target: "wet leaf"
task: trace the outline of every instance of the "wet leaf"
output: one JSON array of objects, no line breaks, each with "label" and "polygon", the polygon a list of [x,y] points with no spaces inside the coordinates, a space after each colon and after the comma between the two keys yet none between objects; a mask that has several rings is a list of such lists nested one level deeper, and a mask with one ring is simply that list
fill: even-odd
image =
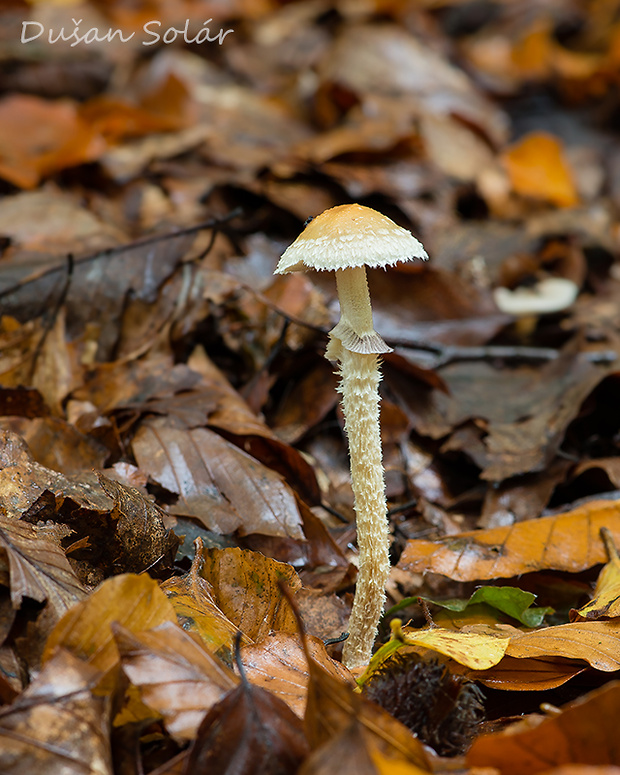
[{"label": "wet leaf", "polygon": [[109,739],[110,727],[108,697],[94,697],[92,692],[99,678],[99,671],[61,650],[54,655],[34,681],[10,706],[5,706],[0,713],[0,771],[9,775],[24,775],[35,772],[64,773],[68,775],[112,775],[113,771]]},{"label": "wet leaf", "polygon": [[217,606],[228,619],[247,637],[255,642],[275,631],[293,633],[297,631],[295,618],[286,599],[280,590],[279,584],[283,583],[293,592],[301,587],[301,583],[292,566],[277,562],[259,553],[232,548],[223,550],[214,549],[207,551],[201,575],[211,584]]},{"label": "wet leaf", "polygon": [[172,513],[198,517],[208,529],[226,534],[238,531],[241,535],[252,533],[303,538],[300,515],[292,492],[280,476],[206,427],[187,430],[171,427],[164,421],[153,421],[142,425],[132,443],[139,466],[166,489],[180,496],[178,501],[171,509]]},{"label": "wet leaf", "polygon": [[230,668],[203,648],[196,640],[172,621],[168,621],[146,632],[133,633],[115,622],[112,626],[115,641],[120,653],[122,668],[134,687],[138,687],[143,703],[162,715],[167,729],[175,739],[183,741],[193,739],[206,712],[230,690],[236,686],[238,680]]},{"label": "wet leaf", "polygon": [[204,565],[204,551],[201,538],[195,540],[195,555],[190,571],[186,574],[168,579],[162,583],[161,588],[166,594],[176,613],[183,630],[197,634],[208,649],[227,661],[231,662],[232,647],[238,628],[221,612],[215,601],[215,593],[209,581],[199,575]]},{"label": "wet leaf", "polygon": [[572,511],[516,524],[512,526],[469,532],[447,537],[436,542],[415,540],[409,541],[398,565],[411,572],[429,571],[442,574],[460,581],[511,577],[536,570],[548,569],[578,572],[606,560],[604,545],[599,536],[600,528],[607,525],[615,541],[620,540],[620,511],[615,501],[593,501]]}]

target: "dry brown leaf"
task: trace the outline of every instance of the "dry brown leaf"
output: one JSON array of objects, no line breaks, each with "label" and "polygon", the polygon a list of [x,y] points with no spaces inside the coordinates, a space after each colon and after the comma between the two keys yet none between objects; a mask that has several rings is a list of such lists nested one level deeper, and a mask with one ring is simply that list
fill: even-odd
[{"label": "dry brown leaf", "polygon": [[41,602],[47,601],[49,608],[53,613],[53,618],[58,619],[74,605],[86,597],[86,592],[73,570],[60,546],[45,538],[38,536],[36,527],[12,517],[0,516],[0,545],[9,560],[11,599],[14,607],[19,609],[25,596]]},{"label": "dry brown leaf", "polygon": [[[300,769],[298,775],[333,775],[335,767],[333,763],[338,762],[337,769],[339,775],[377,775],[378,771],[374,765],[368,747],[367,741],[364,735],[362,726],[357,719],[352,718],[350,725],[340,731],[311,753]],[[420,771],[416,770],[415,775]]]},{"label": "dry brown leaf", "polygon": [[[34,460],[43,466],[67,475],[78,474],[86,469],[103,469],[108,452],[104,446],[90,436],[80,433],[75,426],[62,419],[54,417],[36,416],[31,419],[23,416],[0,417],[0,429],[10,431],[19,435],[25,441],[32,453]],[[23,400],[28,400],[25,395]]]},{"label": "dry brown leaf", "polygon": [[207,711],[238,683],[238,679],[226,665],[203,648],[196,639],[170,620],[146,632],[134,633],[115,622],[112,626],[115,641],[120,653],[122,668],[134,687],[138,687],[143,702],[163,716],[166,727],[171,735],[180,742],[193,739]]},{"label": "dry brown leaf", "polygon": [[138,465],[159,484],[179,496],[178,502],[170,508],[170,512],[199,518],[207,528],[219,533],[228,534],[238,531],[241,535],[255,533],[303,539],[301,518],[292,492],[280,476],[217,434],[205,428],[183,429],[172,427],[164,418],[143,422],[132,443]]},{"label": "dry brown leaf", "polygon": [[302,722],[283,701],[260,687],[252,685],[242,678],[240,684],[211,709],[198,730],[185,771],[186,775],[210,772],[225,775],[252,775],[259,772],[274,775],[287,775],[296,771],[308,752],[308,745],[304,735]]},{"label": "dry brown leaf", "polygon": [[615,542],[620,542],[620,508],[616,501],[592,501],[581,507],[562,514],[521,522],[509,527],[467,532],[447,537],[435,542],[416,540],[408,541],[398,566],[410,572],[434,572],[462,581],[504,578],[543,569],[561,570],[575,573],[607,560],[605,548],[599,534],[601,527],[607,526]]},{"label": "dry brown leaf", "polygon": [[428,759],[424,746],[413,735],[409,730],[380,707],[370,702],[354,691],[353,687],[327,671],[310,656],[307,661],[310,678],[308,685],[308,696],[305,717],[306,734],[312,751],[316,749],[350,726],[354,720],[359,721],[370,746],[390,759],[412,764],[426,772],[430,770]]},{"label": "dry brown leaf", "polygon": [[280,590],[279,583],[285,584],[293,593],[301,587],[301,581],[292,567],[266,557],[260,553],[231,548],[227,549],[211,549],[205,553],[205,562],[200,574],[211,584],[217,606],[228,619],[249,639],[256,641],[275,631],[293,633],[297,631],[296,621],[290,606]]},{"label": "dry brown leaf", "polygon": [[139,632],[153,628],[167,621],[176,623],[176,616],[172,606],[156,582],[147,575],[123,574],[108,579],[85,600],[68,611],[54,628],[47,641],[43,657],[44,661],[50,659],[56,647],[61,646],[103,672],[110,670],[119,661],[119,654],[111,627],[114,622],[121,624],[132,632]]},{"label": "dry brown leaf", "polygon": [[[297,715],[303,718],[305,711],[309,676],[307,660],[298,636],[278,632],[272,634],[253,645],[244,646],[241,650],[241,657],[248,680],[252,683],[263,687],[284,700]],[[307,635],[307,647],[314,660],[327,672],[336,678],[354,686],[353,677],[346,668],[329,657],[322,642],[317,638]]]},{"label": "dry brown leaf", "polygon": [[97,478],[102,489],[113,502],[111,517],[115,524],[115,537],[119,542],[121,550],[116,559],[116,570],[139,572],[151,568],[165,558],[171,566],[178,543],[176,536],[164,527],[165,514],[163,510],[138,490],[106,477],[97,471]]},{"label": "dry brown leaf", "polygon": [[494,767],[503,775],[518,775],[548,772],[555,766],[570,764],[612,765],[620,761],[620,738],[617,733],[616,719],[620,710],[620,683],[613,682],[570,705],[559,715],[532,723],[527,720],[516,727],[509,728],[506,732],[483,736],[476,739],[466,757],[468,765],[475,767]]},{"label": "dry brown leaf", "polygon": [[9,706],[0,710],[0,771],[9,775],[28,775],[39,772],[73,775],[112,775],[113,771],[110,741],[109,697],[94,697],[92,692],[99,678],[98,671],[61,649],[47,664],[29,687]]}]

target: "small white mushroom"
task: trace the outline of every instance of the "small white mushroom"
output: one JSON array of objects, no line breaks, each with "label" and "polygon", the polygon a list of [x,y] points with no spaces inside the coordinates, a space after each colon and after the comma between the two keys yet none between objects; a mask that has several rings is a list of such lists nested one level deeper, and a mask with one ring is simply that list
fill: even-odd
[{"label": "small white mushroom", "polygon": [[275,271],[280,274],[308,269],[335,271],[341,318],[330,334],[326,358],[339,361],[340,391],[348,441],[359,550],[359,571],[349,629],[349,637],[343,648],[343,663],[350,668],[365,664],[369,661],[385,599],[385,587],[389,572],[389,538],[379,419],[379,355],[391,350],[374,329],[365,267],[384,267],[417,258],[428,259],[424,248],[409,232],[378,212],[363,206],[354,204],[335,207],[324,212],[311,221],[293,244],[285,251]]},{"label": "small white mushroom", "polygon": [[533,286],[521,286],[513,290],[503,287],[494,288],[493,294],[495,302],[500,311],[517,317],[553,313],[561,311],[572,305],[577,297],[580,288],[574,282],[566,278],[550,277],[542,280]]}]

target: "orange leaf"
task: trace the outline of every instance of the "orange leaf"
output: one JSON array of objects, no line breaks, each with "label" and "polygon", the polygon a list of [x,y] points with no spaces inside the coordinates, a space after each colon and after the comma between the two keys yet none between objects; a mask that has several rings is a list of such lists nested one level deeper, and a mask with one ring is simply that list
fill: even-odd
[{"label": "orange leaf", "polygon": [[543,132],[532,132],[504,152],[502,158],[511,180],[514,191],[521,195],[549,201],[559,206],[568,207],[574,205],[579,201],[572,175],[563,155],[561,144],[554,136]]},{"label": "orange leaf", "polygon": [[34,188],[43,177],[66,168],[95,160],[105,151],[106,144],[102,137],[78,115],[77,107],[68,101],[53,102],[27,95],[11,95],[0,101],[0,177],[22,188]]},{"label": "orange leaf", "polygon": [[620,619],[599,621],[575,622],[541,629],[521,634],[512,635],[506,651],[507,655],[520,658],[529,657],[565,657],[584,660],[597,670],[608,672],[620,670]]},{"label": "orange leaf", "polygon": [[620,737],[617,733],[617,719],[620,712],[620,683],[614,682],[571,705],[559,715],[539,722],[528,720],[501,733],[485,735],[475,740],[467,756],[467,764],[474,767],[493,767],[503,775],[533,775],[540,772],[549,772],[555,766],[572,763],[589,764],[617,764],[620,759]]},{"label": "orange leaf", "polygon": [[562,514],[518,523],[513,526],[466,532],[446,537],[436,542],[416,540],[409,540],[398,565],[410,572],[430,572],[439,573],[459,581],[507,578],[524,573],[547,569],[559,570],[575,573],[607,560],[604,544],[599,535],[600,527],[607,526],[615,542],[620,542],[620,508],[616,501],[592,501],[584,506]]}]

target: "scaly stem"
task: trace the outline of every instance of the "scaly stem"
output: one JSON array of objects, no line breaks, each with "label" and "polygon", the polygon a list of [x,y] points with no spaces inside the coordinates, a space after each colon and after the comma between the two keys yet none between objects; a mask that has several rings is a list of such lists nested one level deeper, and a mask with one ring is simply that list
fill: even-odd
[{"label": "scaly stem", "polygon": [[333,349],[338,351],[341,381],[339,386],[348,439],[353,492],[357,523],[357,538],[359,550],[359,570],[352,612],[349,624],[349,637],[343,648],[343,663],[350,668],[369,663],[385,598],[385,588],[389,572],[389,539],[379,420],[379,387],[380,375],[377,355],[351,352],[340,346],[335,339]]}]

